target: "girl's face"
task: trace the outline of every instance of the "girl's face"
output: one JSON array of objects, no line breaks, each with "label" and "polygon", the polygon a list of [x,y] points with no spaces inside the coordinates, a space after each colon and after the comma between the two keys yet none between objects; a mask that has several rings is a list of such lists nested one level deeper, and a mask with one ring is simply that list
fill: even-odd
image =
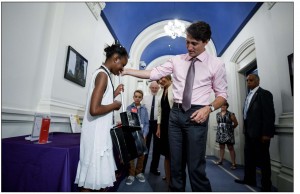
[{"label": "girl's face", "polygon": [[118,75],[122,72],[128,61],[128,57],[122,56],[124,57],[117,57],[115,61],[114,62],[115,64],[113,65],[112,72],[114,75]]},{"label": "girl's face", "polygon": [[143,98],[143,95],[141,93],[137,92],[135,92],[133,97],[134,103],[139,105]]}]

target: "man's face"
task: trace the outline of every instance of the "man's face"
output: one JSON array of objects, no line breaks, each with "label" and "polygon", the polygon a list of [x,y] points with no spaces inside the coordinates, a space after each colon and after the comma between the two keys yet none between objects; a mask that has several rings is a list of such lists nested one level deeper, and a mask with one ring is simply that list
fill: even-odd
[{"label": "man's face", "polygon": [[247,78],[246,82],[247,80],[247,87],[252,90],[253,89],[259,85],[259,81],[257,79],[254,75],[248,75]]},{"label": "man's face", "polygon": [[155,82],[151,82],[151,84],[149,88],[150,88],[152,94],[154,95],[158,92],[159,88],[159,85]]},{"label": "man's face", "polygon": [[205,47],[208,42],[206,42],[198,41],[191,36],[192,35],[187,34],[186,41],[186,46],[190,57],[191,56],[192,58],[196,57],[200,54],[205,51]]}]

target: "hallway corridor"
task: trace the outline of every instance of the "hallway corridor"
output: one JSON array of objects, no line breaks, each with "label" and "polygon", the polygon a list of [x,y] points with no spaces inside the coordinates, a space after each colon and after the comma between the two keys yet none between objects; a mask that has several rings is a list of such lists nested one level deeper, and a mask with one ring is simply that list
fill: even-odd
[{"label": "hallway corridor", "polygon": [[[260,192],[260,173],[257,169],[257,182],[258,186],[256,187],[245,185],[238,184],[234,182],[234,179],[242,179],[244,174],[243,170],[243,166],[238,165],[235,170],[230,169],[231,163],[226,160],[223,161],[223,165],[220,166],[215,164],[219,159],[214,156],[207,156],[206,161],[206,172],[211,184],[212,190],[214,192]],[[164,158],[165,157],[161,156],[158,170],[161,171],[161,176],[156,176],[149,172],[149,164],[151,163],[152,153],[152,147],[151,145],[147,166],[145,172],[146,183],[141,183],[136,178],[132,185],[129,186],[125,184],[126,177],[121,183],[119,187],[118,192],[167,192],[168,190],[167,184],[165,180],[161,180],[164,175],[164,168],[163,166]],[[186,192],[192,192],[189,181],[188,176],[187,177]],[[273,192],[277,192],[277,189],[273,187]]]}]

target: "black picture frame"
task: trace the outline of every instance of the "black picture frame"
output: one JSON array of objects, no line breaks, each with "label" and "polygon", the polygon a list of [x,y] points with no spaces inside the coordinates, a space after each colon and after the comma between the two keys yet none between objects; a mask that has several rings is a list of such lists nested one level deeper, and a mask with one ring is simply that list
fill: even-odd
[{"label": "black picture frame", "polygon": [[291,91],[293,97],[294,89],[294,64],[293,53],[289,55],[288,54],[288,58],[287,56],[288,60],[289,70],[290,79]]},{"label": "black picture frame", "polygon": [[68,46],[67,56],[66,61],[65,71],[64,78],[69,80],[83,87],[85,87],[86,82],[87,68],[88,64],[88,60],[85,58],[73,48],[70,46]]}]

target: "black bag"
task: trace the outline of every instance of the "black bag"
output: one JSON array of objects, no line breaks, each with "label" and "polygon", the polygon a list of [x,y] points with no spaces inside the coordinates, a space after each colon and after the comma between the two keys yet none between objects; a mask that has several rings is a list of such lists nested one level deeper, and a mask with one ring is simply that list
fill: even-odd
[{"label": "black bag", "polygon": [[140,121],[137,113],[127,111],[120,113],[120,115],[122,124],[123,134],[125,136],[125,140],[127,144],[127,146],[129,158],[133,159],[148,153],[148,150],[143,137],[143,133],[141,127]]},{"label": "black bag", "polygon": [[[121,164],[125,165],[126,164],[130,161],[128,155],[127,148],[125,140],[123,133],[122,125],[120,125],[113,127],[110,131],[114,149],[113,150],[116,163],[121,163]],[[117,155],[117,159],[116,157]],[[117,165],[118,168],[118,164]]]},{"label": "black bag", "polygon": [[[146,147],[143,136],[140,124],[138,115],[137,113],[129,112],[125,111],[125,106],[123,102],[123,94],[121,91],[122,104],[123,112],[120,114],[122,125],[116,126],[111,129],[110,132],[114,148],[114,154],[115,160],[126,165],[129,161],[139,157],[140,156],[148,153],[147,147]],[[100,68],[104,69],[109,76],[109,72],[102,65]],[[110,76],[109,77],[113,88],[113,84]],[[118,158],[115,157],[117,154]],[[113,122],[114,124],[114,117]]]},{"label": "black bag", "polygon": [[120,113],[122,124],[111,129],[110,134],[111,132],[112,141],[118,153],[121,163],[126,164],[131,160],[148,153],[148,151],[145,143],[140,125],[139,119],[137,113],[129,112],[124,112]]}]

